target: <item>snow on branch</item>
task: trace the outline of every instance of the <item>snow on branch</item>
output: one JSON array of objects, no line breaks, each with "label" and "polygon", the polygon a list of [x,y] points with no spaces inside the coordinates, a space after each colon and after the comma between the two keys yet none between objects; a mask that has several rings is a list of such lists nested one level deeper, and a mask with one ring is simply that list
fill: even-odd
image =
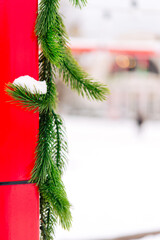
[{"label": "snow on branch", "polygon": [[34,94],[34,93],[45,94],[47,93],[47,86],[46,81],[38,81],[31,77],[27,75],[23,76],[22,76],[14,80],[13,84],[16,85],[20,86]]}]

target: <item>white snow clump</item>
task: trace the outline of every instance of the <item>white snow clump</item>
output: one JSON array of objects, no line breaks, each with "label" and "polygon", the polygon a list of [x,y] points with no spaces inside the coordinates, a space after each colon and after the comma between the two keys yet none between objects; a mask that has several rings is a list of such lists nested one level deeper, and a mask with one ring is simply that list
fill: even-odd
[{"label": "white snow clump", "polygon": [[15,85],[22,86],[25,90],[25,88],[33,94],[36,93],[42,94],[46,94],[47,92],[47,86],[46,81],[38,81],[31,77],[27,75],[23,76],[22,76],[14,80],[13,84]]}]

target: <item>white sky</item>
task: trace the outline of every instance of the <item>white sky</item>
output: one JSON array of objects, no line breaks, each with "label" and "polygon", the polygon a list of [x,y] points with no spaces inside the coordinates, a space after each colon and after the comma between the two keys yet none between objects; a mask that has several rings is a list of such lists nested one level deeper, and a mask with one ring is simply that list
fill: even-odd
[{"label": "white sky", "polygon": [[64,16],[66,17],[65,21],[67,26],[79,23],[80,29],[80,33],[81,37],[94,38],[102,38],[111,39],[119,37],[126,35],[153,35],[160,36],[160,0],[137,0],[137,7],[132,7],[131,0],[88,0],[88,5],[81,10],[75,9],[68,4],[66,0],[63,0],[63,5],[67,7],[63,11]]}]

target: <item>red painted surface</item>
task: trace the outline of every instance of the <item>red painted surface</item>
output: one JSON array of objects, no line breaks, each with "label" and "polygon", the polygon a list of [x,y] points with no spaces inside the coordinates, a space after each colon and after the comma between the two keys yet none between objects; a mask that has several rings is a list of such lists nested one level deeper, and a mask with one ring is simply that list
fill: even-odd
[{"label": "red painted surface", "polygon": [[34,185],[28,184],[26,185],[1,186],[0,187],[0,239],[3,240],[39,240],[39,213],[38,215],[39,209],[38,194],[37,189]]},{"label": "red painted surface", "polygon": [[[0,182],[7,181],[11,181],[26,180],[30,178],[30,174],[34,164],[34,155],[36,144],[38,129],[39,115],[32,112],[29,112],[8,102],[11,99],[4,93],[5,84],[9,82],[13,82],[15,78],[25,75],[29,75],[38,80],[38,51],[37,40],[34,33],[34,28],[35,24],[38,0],[0,0],[0,108],[1,112],[0,119]],[[39,240],[39,197],[37,187],[33,184],[23,185],[0,186],[0,240]]]},{"label": "red painted surface", "polygon": [[24,1],[20,0],[0,0],[0,110],[1,108],[0,124],[0,181],[6,181],[25,180],[30,178],[30,172],[34,165],[34,152],[36,144],[36,140],[38,125],[38,115],[27,111],[8,102],[9,98],[4,92],[5,84],[9,82],[13,82],[15,78],[25,75],[29,75],[38,80],[38,53],[37,40],[34,34],[34,28],[36,19],[37,5],[37,0],[28,0]]}]

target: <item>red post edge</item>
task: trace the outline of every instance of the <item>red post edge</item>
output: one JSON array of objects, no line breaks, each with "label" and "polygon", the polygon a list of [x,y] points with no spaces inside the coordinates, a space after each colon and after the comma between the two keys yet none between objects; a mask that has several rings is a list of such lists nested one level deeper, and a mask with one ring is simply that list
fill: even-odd
[{"label": "red post edge", "polygon": [[[0,107],[1,111],[0,122],[0,182],[19,181],[30,179],[30,174],[35,162],[35,155],[34,155],[37,139],[39,119],[39,115],[32,112],[29,112],[8,102],[10,99],[4,91],[6,83],[13,82],[15,78],[25,75],[28,75],[38,80],[38,50],[37,39],[34,32],[34,28],[36,19],[38,0],[29,0],[25,1],[19,0],[0,0]],[[5,240],[39,240],[39,199],[38,188],[33,184],[24,184],[22,185],[16,185],[0,186],[0,239]]]}]

